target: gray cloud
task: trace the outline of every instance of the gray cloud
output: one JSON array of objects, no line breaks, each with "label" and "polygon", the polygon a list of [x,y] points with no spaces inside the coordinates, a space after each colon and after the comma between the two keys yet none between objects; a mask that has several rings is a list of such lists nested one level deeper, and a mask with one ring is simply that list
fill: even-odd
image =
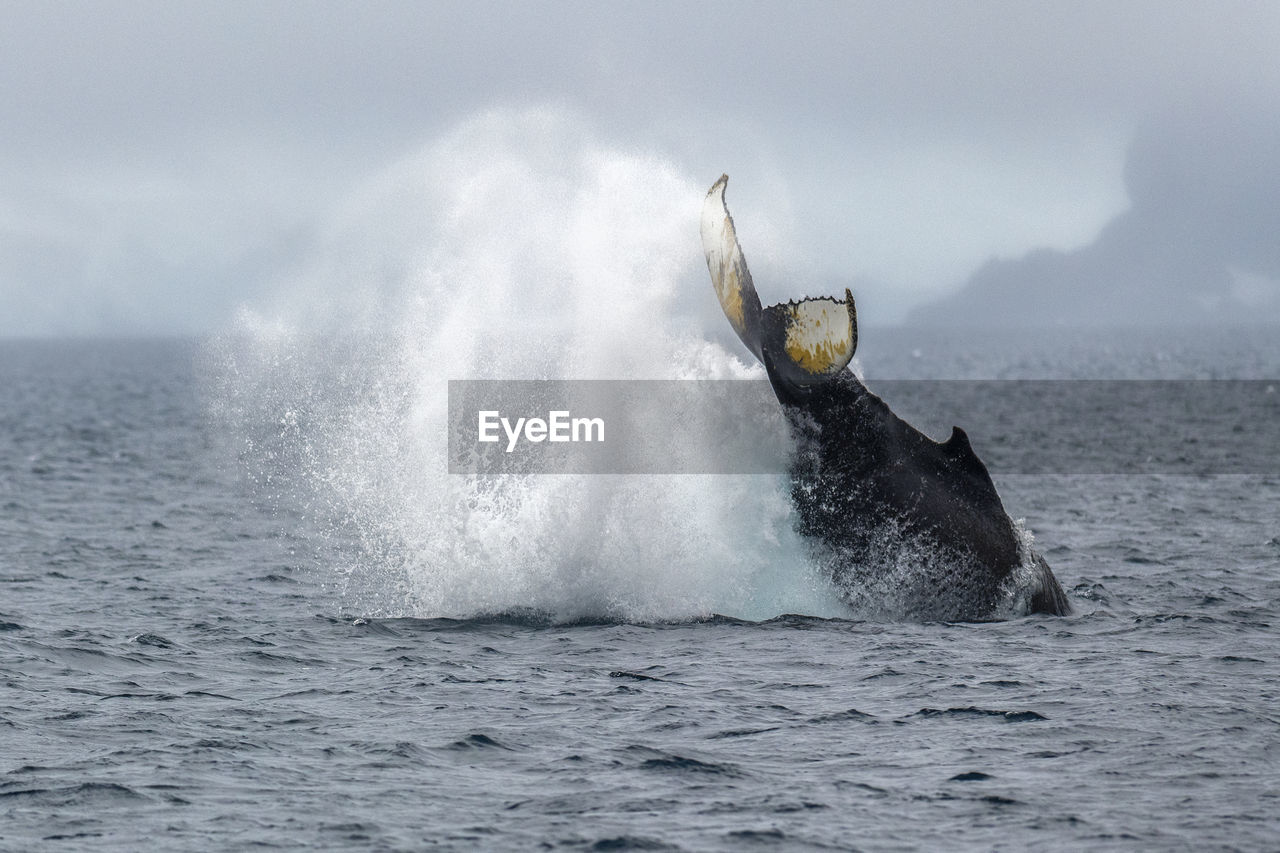
[{"label": "gray cloud", "polygon": [[0,334],[191,332],[215,326],[283,269],[303,263],[318,222],[362,181],[485,107],[563,102],[619,146],[660,152],[692,176],[735,174],[735,197],[744,210],[770,209],[783,225],[756,254],[818,289],[852,277],[888,318],[955,285],[986,257],[1084,244],[1126,204],[1120,172],[1127,143],[1144,118],[1180,105],[1233,101],[1242,115],[1280,103],[1280,7],[1273,3],[1124,3],[1042,4],[814,3],[607,4],[246,2],[81,4],[7,3],[0,47]]}]

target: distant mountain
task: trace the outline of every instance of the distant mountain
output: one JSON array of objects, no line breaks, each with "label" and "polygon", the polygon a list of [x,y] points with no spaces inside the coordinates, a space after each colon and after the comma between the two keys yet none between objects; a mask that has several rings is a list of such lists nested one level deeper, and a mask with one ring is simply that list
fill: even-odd
[{"label": "distant mountain", "polygon": [[1093,243],[1070,253],[1042,248],[1014,260],[993,259],[977,270],[959,291],[910,313],[907,322],[923,325],[1005,326],[1010,325],[1128,325],[1280,322],[1280,117],[1222,115],[1169,117],[1146,125],[1138,134],[1128,153],[1124,177],[1132,206],[1107,224]]}]

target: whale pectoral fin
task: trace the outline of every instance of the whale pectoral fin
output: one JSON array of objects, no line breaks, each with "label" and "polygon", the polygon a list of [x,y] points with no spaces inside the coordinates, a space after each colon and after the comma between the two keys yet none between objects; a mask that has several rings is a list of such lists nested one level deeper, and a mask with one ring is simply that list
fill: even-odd
[{"label": "whale pectoral fin", "polygon": [[780,379],[791,385],[810,386],[823,383],[842,372],[848,365],[856,352],[857,338],[856,308],[851,292],[846,288],[845,299],[813,298],[771,306],[764,310],[761,325],[762,348],[770,357],[772,364],[770,379]]},{"label": "whale pectoral fin", "polygon": [[761,305],[736,236],[736,231],[724,198],[728,176],[723,174],[710,189],[705,198],[701,219],[701,239],[713,285],[723,311],[740,339],[758,359],[762,358],[760,329],[761,319]]},{"label": "whale pectoral fin", "polygon": [[1032,598],[1030,604],[1030,612],[1061,616],[1072,615],[1073,609],[1067,596],[1045,560],[1038,553],[1032,552],[1034,577]]}]

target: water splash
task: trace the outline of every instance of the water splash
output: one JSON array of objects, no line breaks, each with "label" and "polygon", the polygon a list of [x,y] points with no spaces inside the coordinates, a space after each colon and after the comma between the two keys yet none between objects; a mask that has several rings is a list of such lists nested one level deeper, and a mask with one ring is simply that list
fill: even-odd
[{"label": "water splash", "polygon": [[698,237],[698,213],[705,187],[657,157],[610,148],[563,110],[532,109],[481,114],[369,183],[323,227],[311,262],[262,305],[244,310],[235,329],[212,344],[209,361],[212,408],[260,496],[302,529],[313,531],[322,564],[347,608],[367,613],[432,617],[530,610],[557,619],[679,620],[716,613],[758,620],[791,611],[823,616],[846,614],[793,531],[788,484],[783,476],[553,476],[476,479],[447,474],[447,380],[466,378],[740,378],[761,376],[710,338],[705,320],[723,324],[706,281]]}]

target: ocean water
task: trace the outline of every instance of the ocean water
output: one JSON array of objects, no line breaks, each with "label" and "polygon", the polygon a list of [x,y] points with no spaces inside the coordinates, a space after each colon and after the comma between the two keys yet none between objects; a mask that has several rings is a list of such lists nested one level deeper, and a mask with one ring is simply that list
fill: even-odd
[{"label": "ocean water", "polygon": [[[961,333],[876,327],[875,305],[864,306],[857,367],[894,408],[937,438],[963,425],[1004,499],[1066,588],[1076,613],[981,624],[918,623],[891,608],[855,613],[830,588],[795,532],[786,475],[625,474],[476,477],[447,473],[449,379],[759,380],[714,303],[698,243],[698,208],[714,175],[690,176],[654,156],[608,147],[563,112],[534,110],[481,115],[375,176],[308,236],[305,263],[277,280],[224,331],[204,341],[0,341],[0,848],[13,850],[470,849],[1260,850],[1280,847],[1280,721],[1276,629],[1280,591],[1279,338],[1274,329]],[[803,204],[738,205],[729,198],[758,289],[766,302],[831,292],[826,274],[792,249],[805,220]],[[729,441],[743,454],[778,453],[781,418],[746,424],[711,410],[702,438],[677,448],[692,459]]]},{"label": "ocean water", "polygon": [[[1280,591],[1280,481],[1273,456],[1248,473],[1132,465],[1132,449],[1087,417],[1053,427],[1104,456],[1114,446],[1115,471],[993,472],[1010,514],[1023,520],[1070,595],[1076,614],[981,624],[922,624],[843,611],[789,538],[785,488],[762,477],[539,478],[488,486],[445,474],[414,352],[341,340],[320,346],[253,329],[213,341],[0,342],[0,847],[13,850],[428,849],[742,850],[747,849],[1265,850],[1280,845],[1280,667],[1276,657]],[[1274,331],[958,335],[864,329],[862,368],[871,378],[1002,378],[1005,404],[1026,389],[1026,408],[1047,407],[1043,385],[1014,379],[1269,379],[1280,375]],[[984,414],[979,398],[957,416],[978,447],[998,451],[1001,420]],[[1134,386],[1115,381],[1104,386],[1119,404]]]}]

